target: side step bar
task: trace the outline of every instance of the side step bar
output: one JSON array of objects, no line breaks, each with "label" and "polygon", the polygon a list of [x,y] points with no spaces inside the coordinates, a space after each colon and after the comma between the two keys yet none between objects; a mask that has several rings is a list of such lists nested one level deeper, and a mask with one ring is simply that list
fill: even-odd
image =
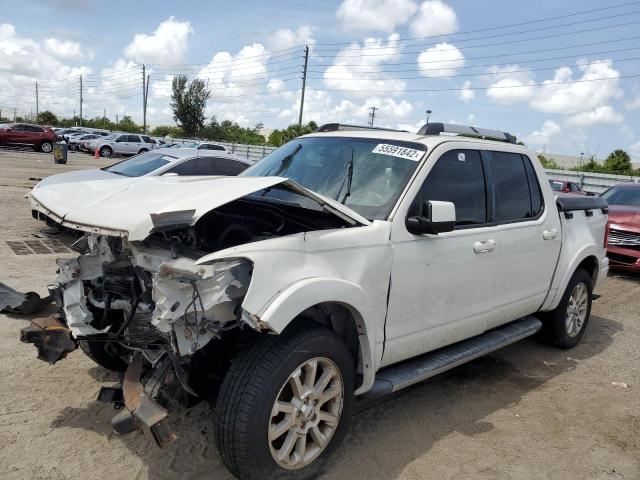
[{"label": "side step bar", "polygon": [[541,321],[534,317],[528,316],[503,326],[492,330],[480,335],[386,368],[378,372],[372,389],[361,397],[365,401],[382,397],[427,379],[477,358],[535,334],[543,327]]}]

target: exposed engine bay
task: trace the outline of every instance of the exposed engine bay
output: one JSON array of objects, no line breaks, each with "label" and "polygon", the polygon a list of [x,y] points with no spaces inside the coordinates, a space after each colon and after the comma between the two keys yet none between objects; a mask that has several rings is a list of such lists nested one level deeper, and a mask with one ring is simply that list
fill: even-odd
[{"label": "exposed engine bay", "polygon": [[111,388],[103,388],[98,398],[125,405],[128,411],[117,415],[112,422],[117,433],[125,433],[136,428],[136,419],[149,427],[159,445],[169,444],[174,436],[163,421],[166,416],[161,399],[167,382],[176,384],[192,399],[199,397],[211,376],[215,376],[215,363],[228,352],[228,342],[223,341],[269,328],[257,324],[241,305],[251,282],[252,263],[245,259],[232,259],[196,266],[195,261],[207,254],[245,243],[315,230],[332,229],[350,226],[348,222],[319,208],[306,208],[301,205],[264,200],[259,193],[233,201],[207,213],[192,226],[184,226],[177,222],[166,222],[160,225],[143,241],[129,242],[127,238],[97,234],[86,234],[72,246],[82,254],[75,259],[57,259],[58,273],[49,289],[59,313],[42,324],[34,324],[23,332],[23,341],[36,344],[41,358],[54,363],[79,346],[96,362],[111,369],[126,370],[121,394]]}]

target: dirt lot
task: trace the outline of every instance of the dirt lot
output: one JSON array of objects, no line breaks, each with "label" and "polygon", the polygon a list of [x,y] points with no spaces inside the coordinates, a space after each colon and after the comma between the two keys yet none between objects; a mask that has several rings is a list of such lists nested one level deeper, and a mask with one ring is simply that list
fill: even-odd
[{"label": "dirt lot", "polygon": [[[613,276],[600,290],[601,297],[594,305],[589,327],[581,345],[570,351],[559,351],[530,339],[410,389],[355,417],[349,434],[324,478],[331,479],[458,479],[640,479],[640,278]],[[230,479],[216,453],[212,430],[212,417],[206,404],[173,414],[180,440],[165,450],[159,450],[150,438],[137,434],[117,438],[111,431],[108,423],[114,412],[111,407],[94,401],[100,386],[117,381],[115,376],[100,368],[77,351],[53,367],[36,359],[35,348],[19,342],[19,330],[28,323],[25,319],[0,315],[0,479]],[[71,154],[68,165],[53,165],[50,155],[0,151],[0,223],[5,226],[0,234],[0,281],[22,291],[32,290],[45,295],[47,283],[54,277],[56,254],[15,255],[5,241],[42,239],[42,223],[32,219],[24,195],[37,179],[63,171],[106,164],[83,154]],[[629,387],[613,386],[612,382],[625,382]]]}]

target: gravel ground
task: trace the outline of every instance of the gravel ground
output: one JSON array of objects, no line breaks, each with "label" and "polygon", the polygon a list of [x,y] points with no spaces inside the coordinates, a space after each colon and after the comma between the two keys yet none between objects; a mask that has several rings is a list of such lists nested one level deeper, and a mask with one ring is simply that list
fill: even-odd
[{"label": "gravel ground", "polygon": [[[350,431],[323,479],[459,479],[640,479],[640,277],[613,275],[600,289],[601,298],[594,303],[590,324],[581,344],[571,351],[560,351],[530,339],[416,386],[354,417]],[[78,350],[53,367],[36,359],[35,348],[19,342],[19,330],[29,323],[24,318],[0,315],[0,479],[230,479],[217,455],[212,430],[212,415],[204,404],[172,414],[180,439],[166,450],[159,450],[150,438],[136,433],[119,438],[112,433],[108,422],[115,412],[110,406],[94,402],[100,386],[118,381],[114,375],[96,366]],[[42,239],[42,223],[32,219],[24,196],[38,179],[59,172],[112,164],[83,154],[71,154],[68,165],[54,165],[50,155],[0,150],[0,224],[5,225],[0,236],[1,281],[19,290],[46,294],[46,285],[54,276],[56,254],[14,255],[5,241]]]}]

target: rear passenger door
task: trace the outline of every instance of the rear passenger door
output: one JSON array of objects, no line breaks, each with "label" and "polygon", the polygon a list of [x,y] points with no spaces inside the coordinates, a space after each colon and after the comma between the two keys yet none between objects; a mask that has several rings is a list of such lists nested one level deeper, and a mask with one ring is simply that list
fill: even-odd
[{"label": "rear passenger door", "polygon": [[488,323],[489,328],[497,326],[536,311],[542,304],[549,288],[560,250],[561,240],[559,217],[554,205],[545,205],[541,189],[532,162],[527,156],[515,153],[492,151],[482,152],[490,171],[488,179],[493,195],[491,199],[495,229],[492,237],[496,243],[494,270],[498,303]]}]

